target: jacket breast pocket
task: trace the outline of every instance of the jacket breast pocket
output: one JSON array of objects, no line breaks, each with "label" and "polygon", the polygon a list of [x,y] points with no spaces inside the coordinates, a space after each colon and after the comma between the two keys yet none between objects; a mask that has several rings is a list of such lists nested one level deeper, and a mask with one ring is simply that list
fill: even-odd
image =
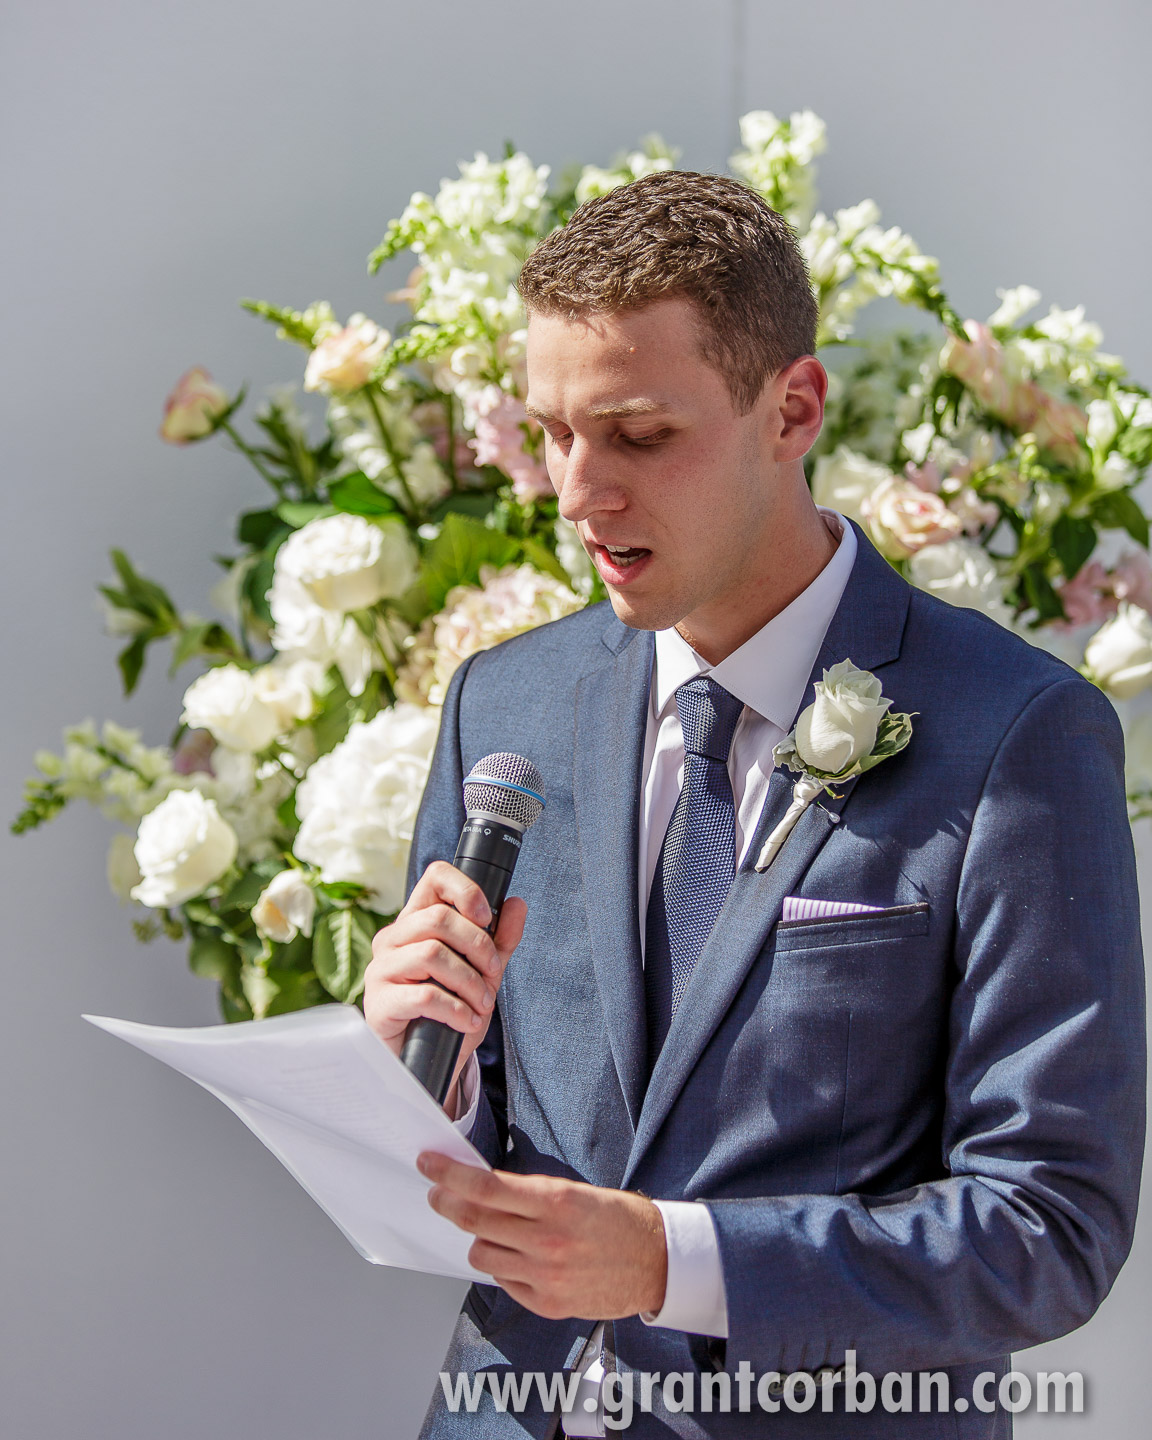
[{"label": "jacket breast pocket", "polygon": [[826,949],[844,946],[859,947],[881,941],[898,940],[928,935],[930,930],[930,906],[926,901],[865,912],[832,915],[780,922],[776,928],[775,950],[777,954],[788,951]]}]

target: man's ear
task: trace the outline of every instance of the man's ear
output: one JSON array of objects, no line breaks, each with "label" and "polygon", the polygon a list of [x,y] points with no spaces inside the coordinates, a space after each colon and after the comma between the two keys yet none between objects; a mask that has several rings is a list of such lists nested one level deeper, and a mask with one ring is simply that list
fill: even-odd
[{"label": "man's ear", "polygon": [[770,383],[779,414],[779,428],[775,448],[777,461],[799,460],[808,453],[818,437],[823,422],[824,406],[828,388],[828,375],[820,361],[810,354],[796,359],[777,374]]}]

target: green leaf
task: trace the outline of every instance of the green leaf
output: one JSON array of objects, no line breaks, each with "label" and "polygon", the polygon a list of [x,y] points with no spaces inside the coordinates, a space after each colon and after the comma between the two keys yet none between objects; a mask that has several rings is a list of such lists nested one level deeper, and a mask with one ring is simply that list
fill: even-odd
[{"label": "green leaf", "polygon": [[267,972],[267,980],[274,991],[268,1001],[264,1014],[265,1018],[309,1008],[332,1002],[312,970],[301,972],[270,966]]},{"label": "green leaf", "polygon": [[1052,529],[1051,540],[1052,549],[1066,578],[1070,579],[1077,574],[1094,550],[1097,536],[1095,528],[1090,520],[1072,516],[1066,512],[1059,516]]},{"label": "green leaf", "polygon": [[195,935],[190,944],[188,958],[189,966],[195,974],[233,987],[239,984],[240,968],[240,959],[235,949],[218,935]]},{"label": "green leaf", "polygon": [[1093,505],[1092,514],[1097,524],[1104,528],[1123,529],[1142,546],[1147,547],[1149,543],[1149,521],[1129,491],[1118,490],[1103,494]]},{"label": "green leaf", "polygon": [[329,484],[328,491],[330,501],[337,511],[364,516],[392,515],[398,512],[397,503],[362,472],[358,471],[344,476]]},{"label": "green leaf", "polygon": [[371,940],[376,928],[370,916],[361,911],[351,908],[331,912],[318,925],[313,942],[313,961],[317,975],[327,992],[340,1002],[351,1003],[363,990],[365,970],[372,957]]},{"label": "green leaf", "polygon": [[121,672],[124,695],[132,695],[144,666],[148,641],[152,637],[148,635],[139,635],[133,639],[117,657],[117,662]]},{"label": "green leaf", "polygon": [[1051,582],[1040,564],[1033,564],[1024,571],[1020,578],[1025,608],[1036,608],[1038,623],[1050,620],[1066,618],[1062,603]]},{"label": "green leaf", "polygon": [[259,549],[264,547],[283,527],[283,522],[274,508],[245,512],[239,517],[237,525],[237,537],[240,543]]},{"label": "green leaf", "polygon": [[482,491],[466,492],[448,496],[430,511],[430,518],[436,522],[443,521],[448,514],[457,513],[481,519],[490,514],[496,505],[499,497],[494,490]]},{"label": "green leaf", "polygon": [[296,810],[296,792],[294,789],[279,805],[276,810],[277,819],[281,827],[290,835],[294,837],[298,831],[301,823]]},{"label": "green leaf", "polygon": [[276,514],[287,524],[294,529],[299,529],[314,519],[335,514],[337,509],[334,505],[311,502],[301,502],[285,501],[277,507]]},{"label": "green leaf", "polygon": [[522,541],[525,558],[537,569],[553,577],[570,589],[573,581],[554,554],[541,541],[529,536]]},{"label": "green leaf", "polygon": [[124,552],[114,548],[109,553],[122,585],[124,593],[129,602],[129,607],[160,622],[170,622],[176,620],[177,612],[175,606],[165,590],[157,584],[139,575]]},{"label": "green leaf", "polygon": [[450,513],[445,518],[440,534],[429,546],[424,559],[424,573],[413,597],[423,614],[434,613],[442,608],[448,592],[457,585],[479,585],[482,565],[501,567],[514,561],[520,553],[520,543],[460,513]]}]

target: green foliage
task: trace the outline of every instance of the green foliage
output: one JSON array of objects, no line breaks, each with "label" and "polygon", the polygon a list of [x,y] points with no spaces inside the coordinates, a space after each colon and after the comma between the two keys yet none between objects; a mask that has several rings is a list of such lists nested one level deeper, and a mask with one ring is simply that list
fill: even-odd
[{"label": "green foliage", "polygon": [[34,777],[26,782],[24,790],[25,805],[10,825],[11,834],[19,835],[32,830],[52,819],[64,809],[68,802],[68,796],[62,792],[59,781],[55,779],[41,780]]},{"label": "green foliage", "polygon": [[326,323],[331,323],[333,318],[331,308],[326,302],[316,302],[302,312],[275,306],[267,302],[251,299],[240,300],[241,308],[277,325],[277,337],[295,342],[310,349],[316,345],[316,331]]},{"label": "green foliage", "polygon": [[317,927],[313,945],[313,955],[316,974],[327,992],[336,1000],[346,1003],[354,1001],[363,989],[365,971],[372,957],[371,941],[378,925],[368,913],[352,907],[331,911]]},{"label": "green foliage", "polygon": [[514,561],[522,554],[522,543],[463,514],[455,512],[446,515],[439,533],[424,552],[421,579],[405,599],[405,609],[416,619],[438,612],[443,606],[449,591],[459,585],[475,585],[479,583],[481,566],[501,567]]}]

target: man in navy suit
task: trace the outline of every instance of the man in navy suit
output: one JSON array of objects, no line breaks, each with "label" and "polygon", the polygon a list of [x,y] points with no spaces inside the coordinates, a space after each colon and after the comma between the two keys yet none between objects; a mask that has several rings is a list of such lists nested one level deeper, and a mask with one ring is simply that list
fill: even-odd
[{"label": "man in navy suit", "polygon": [[[827,376],[814,356],[814,302],[792,233],[750,190],[717,176],[654,175],[589,203],[531,256],[520,283],[529,314],[528,405],[543,427],[552,483],[605,583],[611,600],[472,658],[452,681],[412,853],[410,901],[376,938],[364,1009],[375,1030],[397,1050],[413,1017],[442,1019],[466,1037],[448,1109],[496,1169],[489,1173],[424,1156],[433,1205],[476,1238],[470,1258],[498,1284],[472,1287],[444,1367],[450,1378],[492,1377],[463,1404],[436,1390],[425,1436],[548,1437],[561,1425],[555,1393],[519,1380],[585,1370],[602,1389],[603,1420],[576,1407],[561,1423],[570,1435],[619,1424],[633,1379],[632,1435],[1003,1437],[1012,1418],[995,1401],[1009,1353],[1082,1325],[1107,1293],[1132,1241],[1143,1134],[1143,987],[1134,862],[1124,803],[1121,731],[1108,700],[1068,668],[983,616],[912,590],[852,523],[813,505],[801,464],[821,425]],[[793,777],[771,758],[827,669],[844,660],[873,673],[896,710],[914,716],[908,747],[807,809],[766,871],[756,861],[791,800]],[[548,797],[493,939],[480,891],[448,864],[463,821],[462,775],[493,751],[520,752],[540,767]],[[895,1375],[870,1407],[857,1371]]]}]

